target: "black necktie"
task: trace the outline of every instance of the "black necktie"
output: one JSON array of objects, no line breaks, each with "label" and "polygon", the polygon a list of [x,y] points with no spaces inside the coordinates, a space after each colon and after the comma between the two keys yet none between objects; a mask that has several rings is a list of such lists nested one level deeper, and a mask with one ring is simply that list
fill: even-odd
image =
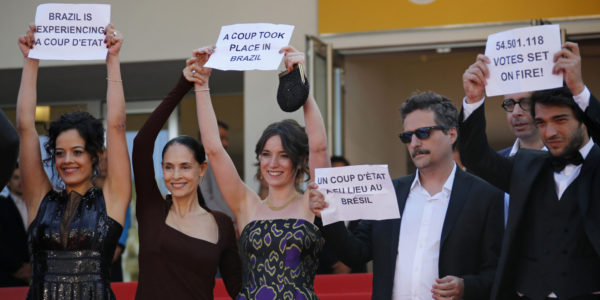
[{"label": "black necktie", "polygon": [[558,157],[551,157],[551,163],[554,170],[554,172],[558,173],[562,171],[565,167],[565,166],[569,164],[578,165],[582,164],[584,160],[580,152],[579,151],[575,151],[567,155]]}]

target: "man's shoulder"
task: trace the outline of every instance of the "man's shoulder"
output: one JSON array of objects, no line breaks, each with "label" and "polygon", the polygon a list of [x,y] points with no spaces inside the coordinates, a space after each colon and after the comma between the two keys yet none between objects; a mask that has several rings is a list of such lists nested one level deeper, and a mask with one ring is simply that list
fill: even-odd
[{"label": "man's shoulder", "polygon": [[457,172],[455,176],[455,180],[457,184],[469,184],[471,190],[479,190],[488,192],[493,193],[503,194],[502,191],[490,183],[479,177],[475,175],[461,170],[457,170]]},{"label": "man's shoulder", "polygon": [[508,157],[512,149],[512,147],[509,147],[502,149],[496,152],[499,154],[505,157]]},{"label": "man's shoulder", "polygon": [[396,187],[396,186],[400,186],[406,184],[412,184],[413,179],[414,180],[416,172],[405,176],[394,178],[392,180],[393,185]]}]

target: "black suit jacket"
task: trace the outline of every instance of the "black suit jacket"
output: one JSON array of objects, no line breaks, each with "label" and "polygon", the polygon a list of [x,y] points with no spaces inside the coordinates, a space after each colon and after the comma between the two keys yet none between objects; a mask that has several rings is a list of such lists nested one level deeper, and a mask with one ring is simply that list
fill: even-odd
[{"label": "black suit jacket", "polygon": [[[503,231],[503,196],[502,192],[480,179],[457,168],[447,211],[440,238],[439,277],[454,275],[464,279],[465,287],[464,299],[485,299],[489,297],[500,250]],[[398,247],[401,219],[393,219],[378,221],[361,221],[354,234],[349,234],[342,221],[323,227],[323,234],[328,242],[342,262],[349,264],[365,263],[373,259],[373,292],[372,299],[391,299],[394,280],[396,261],[398,253]],[[415,174],[393,180],[400,212],[403,212]]]},{"label": "black suit jacket", "polygon": [[[463,122],[463,111],[459,117],[460,123],[459,149],[461,154],[461,160],[468,169],[511,195],[508,220],[496,278],[493,287],[491,299],[513,299],[515,294],[514,277],[516,270],[515,266],[518,258],[516,238],[520,224],[524,217],[525,206],[529,198],[528,195],[533,192],[532,187],[535,178],[539,175],[550,156],[549,152],[522,149],[512,158],[503,157],[490,148],[485,133],[485,122],[484,107],[483,105]],[[585,231],[596,252],[600,257],[600,200],[600,169],[600,148],[595,144],[583,163],[579,176],[581,181],[576,192],[584,223]],[[585,112],[589,121],[600,123],[600,103],[592,96],[589,107]]]},{"label": "black suit jacket", "polygon": [[27,240],[27,236],[23,222],[18,210],[13,201],[10,197],[0,197],[0,286],[18,286],[27,285],[27,283],[16,279],[12,276],[25,262],[29,262],[29,254]]}]

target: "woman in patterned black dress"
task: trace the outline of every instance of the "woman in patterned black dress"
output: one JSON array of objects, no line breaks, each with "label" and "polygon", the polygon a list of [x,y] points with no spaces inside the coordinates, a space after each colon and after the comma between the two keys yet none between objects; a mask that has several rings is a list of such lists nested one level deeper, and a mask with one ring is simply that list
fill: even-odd
[{"label": "woman in patterned black dress", "polygon": [[106,145],[107,175],[102,189],[94,187],[94,173],[103,150],[104,132],[101,121],[84,112],[79,111],[62,115],[50,124],[45,149],[58,175],[64,184],[64,190],[55,191],[43,168],[38,135],[35,126],[36,85],[39,60],[28,58],[29,50],[33,48],[35,27],[31,25],[27,34],[19,39],[19,46],[24,56],[24,64],[17,106],[17,128],[21,141],[19,158],[24,190],[24,199],[27,206],[30,223],[28,235],[32,259],[32,278],[27,299],[115,299],[110,286],[110,266],[115,248],[121,233],[131,195],[131,183],[130,166],[125,134],[125,104],[120,69],[119,53],[122,42],[122,35],[110,25],[105,29],[108,52],[106,60],[107,70],[107,122]]},{"label": "woman in patterned black dress", "polygon": [[[230,158],[220,142],[216,118],[211,102],[208,83],[211,70],[203,67],[215,48],[202,48],[195,51],[184,71],[186,78],[195,83],[198,117],[202,141],[219,186],[228,205],[236,216],[238,229],[241,233],[239,244],[243,268],[242,290],[236,299],[316,299],[313,287],[314,276],[318,266],[317,257],[323,243],[319,230],[313,223],[315,217],[309,209],[307,194],[302,194],[298,186],[307,174],[313,177],[315,168],[328,167],[330,163],[327,148],[327,142],[323,121],[315,101],[310,94],[303,108],[306,130],[293,120],[286,120],[268,125],[257,143],[256,153],[259,176],[267,182],[269,190],[266,198],[262,199],[241,180]],[[290,72],[297,63],[304,63],[304,55],[291,47],[285,47],[280,51],[285,54],[285,66]]]}]

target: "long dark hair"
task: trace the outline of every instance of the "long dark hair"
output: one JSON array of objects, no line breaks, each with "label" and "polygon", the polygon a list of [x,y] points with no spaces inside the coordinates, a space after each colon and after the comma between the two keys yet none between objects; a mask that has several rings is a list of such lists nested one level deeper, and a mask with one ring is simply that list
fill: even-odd
[{"label": "long dark hair", "polygon": [[[164,161],[164,156],[168,148],[173,145],[178,144],[182,145],[186,147],[192,151],[195,160],[200,164],[204,163],[205,159],[205,150],[196,139],[188,136],[178,136],[168,141],[165,145],[162,151],[162,158]],[[207,211],[211,211],[206,205],[205,201],[201,192],[200,186],[198,184],[197,188],[198,200],[199,205]]]},{"label": "long dark hair", "polygon": [[307,180],[310,180],[310,175],[308,163],[309,150],[308,141],[308,137],[305,131],[304,127],[300,126],[297,121],[291,119],[288,119],[270,124],[263,132],[256,145],[255,152],[257,161],[254,165],[258,166],[256,177],[260,180],[261,173],[260,168],[260,156],[268,139],[274,136],[279,136],[284,150],[289,156],[293,166],[296,168],[296,189],[299,189],[298,185],[299,181],[304,175],[308,176]]}]

